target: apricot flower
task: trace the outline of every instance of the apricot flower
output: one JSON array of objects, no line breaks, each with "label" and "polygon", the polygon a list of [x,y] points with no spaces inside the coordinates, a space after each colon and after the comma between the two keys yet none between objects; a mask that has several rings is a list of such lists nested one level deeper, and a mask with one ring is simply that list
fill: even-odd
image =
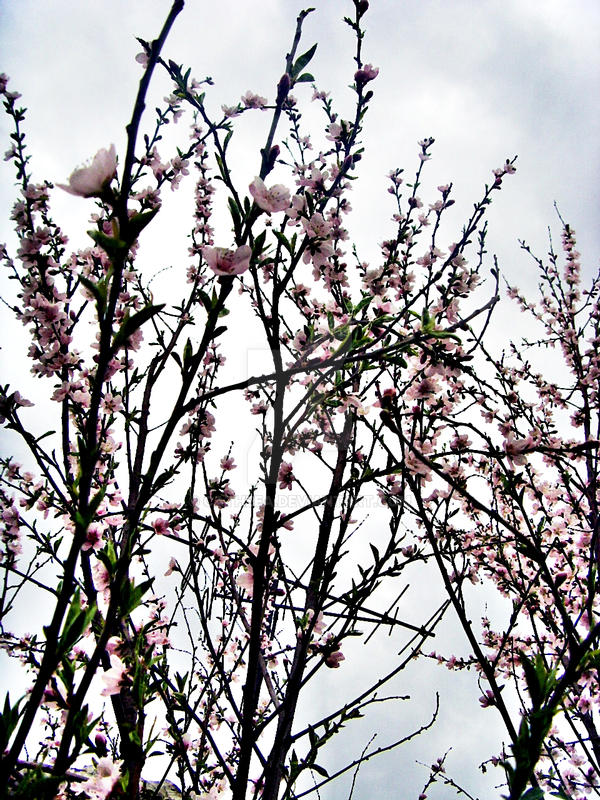
[{"label": "apricot flower", "polygon": [[202,249],[202,253],[208,265],[217,275],[224,276],[231,276],[238,275],[246,271],[250,267],[251,248],[247,245],[243,245],[234,251],[225,248],[204,246]]},{"label": "apricot flower", "polygon": [[290,206],[290,192],[284,185],[280,184],[274,185],[268,190],[262,178],[256,177],[249,187],[250,193],[258,206],[264,211],[271,213],[287,210]]},{"label": "apricot flower", "polygon": [[90,164],[74,170],[69,179],[68,185],[58,184],[58,186],[71,194],[82,197],[100,196],[115,175],[117,166],[116,151],[114,144],[108,150],[102,149],[97,152]]},{"label": "apricot flower", "polygon": [[354,78],[358,86],[361,87],[370,81],[374,80],[378,76],[379,72],[379,68],[375,68],[370,64],[365,64],[362,68],[355,72]]}]

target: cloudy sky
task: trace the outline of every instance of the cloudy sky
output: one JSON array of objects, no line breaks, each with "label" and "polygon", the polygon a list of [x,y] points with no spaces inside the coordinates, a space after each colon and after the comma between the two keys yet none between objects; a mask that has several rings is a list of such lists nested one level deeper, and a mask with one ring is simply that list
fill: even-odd
[{"label": "cloudy sky", "polygon": [[[364,57],[382,70],[374,86],[375,97],[365,129],[367,153],[360,170],[361,184],[353,199],[357,237],[367,257],[374,258],[391,210],[385,195],[385,174],[398,165],[410,174],[416,166],[416,141],[427,135],[437,138],[424,185],[431,187],[453,180],[457,197],[456,220],[459,225],[493,169],[507,158],[518,154],[518,172],[497,199],[491,215],[490,248],[499,253],[504,270],[511,280],[529,277],[530,265],[517,249],[520,237],[544,251],[547,225],[555,223],[554,201],[577,231],[584,262],[590,273],[597,267],[600,242],[597,218],[600,188],[600,6],[593,0],[531,0],[373,0],[368,15]],[[105,0],[101,3],[29,0],[12,3],[0,0],[0,46],[6,70],[30,110],[28,128],[38,176],[62,181],[76,165],[112,141],[121,146],[139,71],[134,59],[140,48],[134,36],[150,39],[157,33],[169,4],[164,0]],[[296,0],[222,0],[218,4],[188,0],[164,52],[179,62],[189,64],[196,76],[212,75],[216,84],[209,102],[234,104],[248,88],[272,99],[298,11],[304,6]],[[339,19],[347,9],[346,0],[320,2],[305,23],[305,45],[321,42],[311,68],[320,88],[333,91],[339,111],[350,113],[352,96],[347,88],[353,72],[351,32]],[[2,211],[9,204],[10,172],[3,174]],[[72,197],[57,198],[57,210],[75,213]],[[250,178],[256,170],[257,155],[246,159]],[[296,92],[301,102],[310,100],[310,86]]]},{"label": "cloudy sky", "polygon": [[[422,194],[429,201],[437,185],[453,181],[457,202],[452,212],[458,229],[496,167],[518,154],[518,171],[496,198],[490,214],[489,250],[497,253],[508,280],[530,288],[536,285],[534,268],[519,248],[518,239],[525,239],[542,255],[546,250],[548,224],[557,229],[553,202],[577,232],[586,275],[596,273],[600,252],[598,217],[600,186],[600,3],[589,0],[372,0],[366,21],[365,60],[380,68],[364,133],[366,153],[357,173],[361,179],[353,193],[353,232],[364,260],[375,259],[392,211],[386,192],[386,173],[394,167],[403,167],[409,176],[416,169],[417,140],[429,135],[436,139]],[[29,110],[27,125],[35,178],[63,182],[74,167],[113,141],[123,153],[124,134],[141,69],[134,59],[140,48],[134,36],[150,39],[156,35],[170,4],[164,0],[79,0],[0,0],[0,70],[8,74]],[[292,36],[296,15],[303,6],[296,0],[220,0],[219,4],[189,0],[163,53],[188,66],[199,79],[210,74],[216,83],[208,99],[214,109],[236,103],[248,88],[272,100]],[[320,89],[331,91],[342,118],[350,113],[353,94],[348,89],[354,70],[352,33],[340,20],[352,5],[344,0],[313,0],[317,8],[305,23],[304,47],[320,42],[311,70]],[[360,796],[405,797],[421,778],[397,773],[403,754],[365,769]],[[78,247],[84,245],[88,205],[57,190],[54,206],[58,220]],[[237,147],[236,173],[242,187],[257,173],[259,159],[252,131]],[[10,239],[7,217],[13,197],[11,167],[4,165],[0,174],[0,240]],[[157,270],[162,258],[185,254],[186,242],[182,237],[146,253]],[[171,232],[188,228],[189,213],[175,204]],[[459,772],[479,762],[484,754],[468,752],[456,763]],[[0,119],[0,152],[8,148],[8,126]],[[460,682],[454,685],[455,708],[463,704],[466,689]],[[300,103],[308,104],[312,91],[307,85],[295,91]],[[451,705],[443,724],[451,735],[456,725]],[[154,97],[159,100],[169,89],[160,79]],[[470,774],[474,792],[486,785]]]}]

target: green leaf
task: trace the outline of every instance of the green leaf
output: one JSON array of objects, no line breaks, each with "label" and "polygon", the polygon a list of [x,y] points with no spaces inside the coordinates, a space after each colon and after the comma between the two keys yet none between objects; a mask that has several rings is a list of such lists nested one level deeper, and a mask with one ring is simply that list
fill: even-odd
[{"label": "green leaf", "polygon": [[353,310],[355,315],[359,313],[365,308],[371,304],[372,298],[371,294],[363,297],[361,301],[355,306]]},{"label": "green leaf", "polygon": [[113,349],[116,351],[125,345],[130,336],[142,326],[146,322],[165,308],[165,304],[149,305],[139,311],[132,316],[126,316],[114,338],[113,345]]},{"label": "green leaf", "polygon": [[125,580],[122,585],[121,602],[121,609],[124,614],[129,614],[140,605],[142,597],[152,586],[154,579],[150,579],[141,583],[138,587],[133,581]]},{"label": "green leaf", "polygon": [[434,330],[427,331],[433,338],[441,340],[450,338],[455,340],[461,344],[461,338],[457,334],[450,332],[446,331]]},{"label": "green leaf", "polygon": [[116,256],[126,254],[129,249],[127,242],[115,237],[111,237],[98,230],[89,230],[88,234],[98,246],[102,248],[109,256]]},{"label": "green leaf", "polygon": [[520,796],[519,800],[544,800],[545,795],[543,791],[540,787],[532,787]]},{"label": "green leaf", "polygon": [[234,231],[237,237],[241,231],[242,225],[242,217],[239,209],[237,204],[233,198],[229,196],[228,200],[230,212],[234,227]]},{"label": "green leaf", "polygon": [[283,248],[287,250],[290,254],[294,253],[292,247],[289,241],[285,235],[279,231],[273,230],[273,233]]},{"label": "green leaf", "polygon": [[215,158],[217,162],[222,179],[225,181],[227,177],[227,171],[226,171],[224,163],[222,159],[219,155],[215,154]]},{"label": "green leaf", "polygon": [[292,67],[291,72],[291,76],[294,82],[297,78],[312,59],[317,49],[317,44],[314,44],[310,49],[300,56],[298,58]]},{"label": "green leaf", "polygon": [[64,777],[60,776],[48,775],[41,766],[34,765],[23,772],[23,776],[11,797],[20,798],[25,798],[25,800],[31,800],[31,798],[46,798],[55,796],[61,782],[64,781]]},{"label": "green leaf", "polygon": [[388,363],[394,364],[403,368],[405,368],[408,366],[406,360],[400,357],[385,356],[385,362]]},{"label": "green leaf", "polygon": [[11,706],[9,693],[7,692],[5,699],[3,711],[0,715],[0,752],[4,753],[7,748],[11,737],[18,724],[20,713],[19,706],[23,698],[20,698],[14,706]]},{"label": "green leaf", "polygon": [[266,236],[266,231],[262,231],[256,238],[254,241],[252,249],[252,261],[257,260],[261,254],[263,250]]},{"label": "green leaf", "polygon": [[328,778],[329,774],[327,770],[323,767],[317,764],[312,763],[310,767],[311,769],[312,770],[316,772],[323,777]]},{"label": "green leaf", "polygon": [[105,279],[95,282],[83,275],[79,275],[79,279],[81,283],[93,296],[96,302],[99,317],[103,316],[106,307],[107,295],[107,287]]},{"label": "green leaf", "polygon": [[129,219],[128,224],[129,234],[128,239],[131,244],[133,244],[141,232],[152,220],[159,211],[158,207],[154,209],[134,215]]},{"label": "green leaf", "polygon": [[306,82],[314,82],[315,80],[314,76],[310,73],[304,73],[299,76],[299,77],[295,79],[295,83]]},{"label": "green leaf", "polygon": [[117,560],[114,544],[109,540],[106,546],[101,550],[96,553],[96,557],[105,565],[110,576],[112,576]]},{"label": "green leaf", "polygon": [[94,604],[86,608],[81,608],[81,602],[80,591],[78,587],[75,592],[67,613],[57,647],[58,652],[61,656],[67,655],[75,644],[81,637],[90,623],[96,612],[96,607]]},{"label": "green leaf", "polygon": [[190,337],[188,338],[185,345],[183,353],[183,364],[186,368],[189,363],[193,356],[193,348]]}]

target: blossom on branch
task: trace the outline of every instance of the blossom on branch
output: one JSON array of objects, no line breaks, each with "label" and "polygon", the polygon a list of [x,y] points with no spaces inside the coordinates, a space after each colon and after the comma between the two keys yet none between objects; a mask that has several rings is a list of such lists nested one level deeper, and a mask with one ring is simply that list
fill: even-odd
[{"label": "blossom on branch", "polygon": [[94,800],[104,800],[110,796],[116,784],[120,777],[120,768],[118,763],[113,762],[110,757],[100,758],[96,766],[96,774],[87,780],[78,787],[81,793],[85,792],[86,795]]},{"label": "blossom on branch", "polygon": [[78,168],[70,175],[68,185],[58,184],[58,186],[74,196],[86,197],[100,196],[116,174],[117,164],[115,144],[112,144],[109,150],[103,149],[98,151],[89,165]]},{"label": "blossom on branch", "polygon": [[246,591],[247,595],[251,598],[253,596],[254,580],[253,570],[251,566],[247,566],[236,578],[235,582],[238,587]]},{"label": "blossom on branch", "polygon": [[278,475],[279,485],[279,489],[286,489],[291,490],[293,481],[295,477],[293,473],[293,468],[291,463],[283,461],[281,464]]},{"label": "blossom on branch", "polygon": [[325,663],[329,668],[336,669],[340,667],[340,662],[346,659],[341,651],[338,650],[328,655],[325,659]]},{"label": "blossom on branch", "polygon": [[209,267],[216,274],[220,276],[233,276],[241,274],[249,268],[252,251],[248,245],[243,245],[234,251],[226,248],[206,246],[202,248],[202,254]]},{"label": "blossom on branch", "polygon": [[360,69],[355,72],[354,78],[356,83],[359,88],[377,77],[379,73],[379,69],[374,67],[370,64],[366,64]]},{"label": "blossom on branch", "polygon": [[103,696],[109,696],[119,693],[126,677],[126,666],[116,654],[112,653],[110,657],[111,668],[103,673],[101,677],[105,685],[100,694]]},{"label": "blossom on branch", "polygon": [[277,184],[268,189],[261,178],[256,177],[249,187],[249,191],[257,205],[264,211],[271,213],[275,213],[289,209],[291,200],[289,191],[283,184]]},{"label": "blossom on branch", "polygon": [[515,466],[524,466],[527,462],[527,458],[526,453],[531,451],[535,444],[531,436],[521,439],[516,439],[513,433],[509,431],[504,443],[504,449],[510,463]]},{"label": "blossom on branch", "polygon": [[241,100],[244,106],[249,109],[264,109],[268,102],[267,98],[261,96],[248,90],[241,98]]}]

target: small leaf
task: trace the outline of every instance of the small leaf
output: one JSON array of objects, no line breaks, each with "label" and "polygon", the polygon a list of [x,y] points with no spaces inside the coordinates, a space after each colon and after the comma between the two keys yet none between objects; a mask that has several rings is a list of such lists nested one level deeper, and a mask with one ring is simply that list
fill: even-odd
[{"label": "small leaf", "polygon": [[159,208],[154,208],[154,209],[134,215],[129,219],[128,226],[130,235],[127,237],[132,245],[138,237],[141,232],[152,220],[158,212]]},{"label": "small leaf", "polygon": [[519,800],[544,800],[545,795],[543,791],[540,787],[532,787],[522,794]]},{"label": "small leaf", "polygon": [[9,741],[18,723],[20,714],[19,710],[19,706],[23,698],[20,698],[14,706],[11,706],[9,693],[7,691],[3,710],[0,716],[0,751],[4,753],[8,745]]},{"label": "small leaf", "polygon": [[142,597],[152,586],[154,579],[147,580],[136,586],[134,582],[126,579],[122,584],[121,603],[122,613],[126,615],[130,613],[140,605]]},{"label": "small leaf", "polygon": [[118,238],[111,237],[98,230],[89,230],[88,234],[98,246],[102,248],[109,256],[117,256],[127,253],[129,248],[126,242]]},{"label": "small leaf", "polygon": [[263,250],[266,236],[266,231],[262,231],[256,238],[254,241],[252,249],[252,261],[257,260],[261,254]]},{"label": "small leaf", "polygon": [[241,232],[242,224],[242,217],[239,209],[234,199],[231,196],[228,200],[230,212],[234,227],[234,231],[237,236]]},{"label": "small leaf", "polygon": [[96,283],[83,275],[79,275],[79,279],[81,283],[94,297],[100,317],[102,317],[106,306],[107,294],[107,288],[105,280],[101,280]]},{"label": "small leaf", "polygon": [[279,231],[273,230],[274,235],[282,246],[292,255],[292,247],[289,241],[285,235]]},{"label": "small leaf", "polygon": [[151,305],[147,306],[131,316],[126,316],[121,326],[114,337],[113,346],[114,351],[125,345],[130,336],[142,326],[146,322],[161,311],[165,307],[165,303],[158,305]]},{"label": "small leaf", "polygon": [[193,348],[190,337],[188,338],[185,345],[183,353],[183,364],[186,368],[189,363],[193,356]]},{"label": "small leaf", "polygon": [[300,56],[298,58],[292,67],[291,72],[291,76],[295,81],[296,79],[307,65],[312,59],[315,53],[317,48],[317,44],[314,44],[310,49]]}]

